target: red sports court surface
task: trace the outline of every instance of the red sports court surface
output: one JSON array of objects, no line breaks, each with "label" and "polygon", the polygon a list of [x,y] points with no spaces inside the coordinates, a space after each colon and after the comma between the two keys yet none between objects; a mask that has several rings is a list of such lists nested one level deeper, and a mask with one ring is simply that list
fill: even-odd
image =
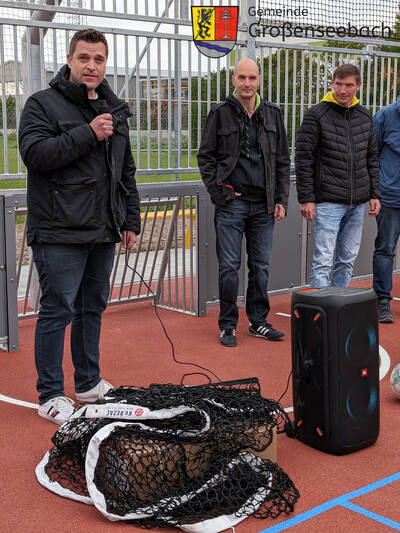
[{"label": "red sports court surface", "polygon": [[[400,400],[395,397],[389,386],[390,371],[400,360],[400,301],[394,300],[391,305],[396,323],[380,325],[381,367],[381,434],[375,446],[344,456],[334,456],[316,450],[284,435],[278,435],[278,463],[293,480],[301,494],[293,514],[273,520],[248,519],[234,527],[237,533],[249,533],[287,531],[294,533],[377,532],[400,530]],[[39,417],[34,408],[0,400],[0,458],[2,509],[1,532],[8,533],[122,532],[143,530],[121,522],[111,523],[93,507],[57,496],[39,485],[33,471],[51,445],[50,440],[57,426]],[[178,360],[194,362],[209,368],[223,381],[258,376],[263,396],[278,399],[284,390],[291,367],[290,324],[290,294],[272,296],[270,320],[276,328],[286,333],[285,340],[273,343],[247,335],[247,320],[242,309],[238,329],[238,346],[234,348],[221,347],[218,340],[217,307],[209,308],[207,316],[200,318],[160,309],[159,313],[174,344]],[[196,371],[194,367],[178,365],[172,360],[170,344],[164,335],[150,301],[111,307],[104,314],[101,344],[102,375],[116,385],[132,385],[147,386],[153,383],[180,383],[183,373]],[[20,350],[15,353],[1,352],[0,399],[7,397],[33,404],[37,402],[33,350],[35,319],[20,322]],[[74,397],[71,358],[67,347],[64,366],[67,396]],[[291,407],[291,387],[281,402],[286,409]],[[396,276],[393,295],[400,298],[399,280]],[[193,375],[185,384],[205,382]],[[353,285],[369,287],[370,279]],[[179,530],[171,528],[166,533]]]}]

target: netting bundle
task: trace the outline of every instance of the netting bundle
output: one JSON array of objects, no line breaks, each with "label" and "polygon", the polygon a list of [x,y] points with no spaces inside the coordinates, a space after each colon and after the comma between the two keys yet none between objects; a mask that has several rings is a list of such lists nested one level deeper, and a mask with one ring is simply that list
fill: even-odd
[{"label": "netting bundle", "polygon": [[94,404],[81,406],[69,420],[60,427],[52,439],[54,446],[45,456],[36,469],[37,478],[45,487],[61,495],[95,505],[109,520],[125,520],[146,528],[176,526],[186,531],[214,533],[233,526],[250,515],[259,518],[275,517],[293,510],[299,494],[292,482],[279,466],[265,458],[265,451],[272,442],[274,431],[282,432],[289,419],[279,403],[262,397],[257,380],[253,379],[188,387],[172,385],[152,385],[148,388],[123,387],[110,391],[104,399]]}]

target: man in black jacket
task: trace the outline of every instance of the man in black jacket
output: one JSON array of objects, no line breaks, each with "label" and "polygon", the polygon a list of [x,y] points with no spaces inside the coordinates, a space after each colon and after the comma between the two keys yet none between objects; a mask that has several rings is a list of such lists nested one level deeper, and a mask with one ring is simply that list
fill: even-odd
[{"label": "man in black jacket", "polygon": [[27,193],[28,199],[27,241],[32,250],[35,264],[38,271],[42,294],[35,338],[35,361],[38,374],[37,389],[39,393],[39,415],[58,424],[63,423],[74,410],[72,400],[65,397],[62,365],[65,328],[71,322],[71,347],[77,401],[91,402],[105,395],[112,385],[100,377],[99,358],[99,343],[102,313],[106,306],[109,293],[109,280],[114,258],[115,243],[121,241],[128,250],[133,246],[140,231],[139,197],[134,177],[135,167],[131,152],[127,119],[131,114],[126,103],[116,97],[104,79],[108,50],[107,42],[103,34],[91,29],[76,32],[70,43],[68,62],[50,83],[50,88],[36,93],[28,99],[21,116],[19,135],[20,152],[28,171]]},{"label": "man in black jacket", "polygon": [[285,217],[288,203],[290,162],[286,135],[279,107],[262,100],[257,92],[261,80],[257,64],[248,58],[237,63],[232,81],[236,91],[210,112],[205,124],[198,156],[198,162],[202,178],[215,205],[215,222],[219,268],[219,287],[220,313],[219,317],[220,341],[225,347],[237,345],[236,332],[238,309],[236,303],[238,288],[238,272],[241,262],[241,247],[243,232],[246,237],[249,273],[246,301],[246,312],[250,322],[248,331],[252,335],[269,340],[279,340],[284,334],[274,329],[266,320],[270,309],[267,291],[269,265],[274,223]]},{"label": "man in black jacket", "polygon": [[314,250],[310,281],[311,287],[337,286],[346,287],[350,280],[360,245],[364,218],[365,203],[369,201],[369,215],[376,216],[380,211],[379,190],[378,151],[373,129],[372,118],[368,110],[359,104],[359,100],[355,96],[361,85],[359,68],[351,64],[345,64],[338,67],[333,74],[332,89],[319,104],[312,106],[305,116],[297,136],[295,164],[298,199],[301,205],[301,215],[311,222],[315,217],[314,238]]}]

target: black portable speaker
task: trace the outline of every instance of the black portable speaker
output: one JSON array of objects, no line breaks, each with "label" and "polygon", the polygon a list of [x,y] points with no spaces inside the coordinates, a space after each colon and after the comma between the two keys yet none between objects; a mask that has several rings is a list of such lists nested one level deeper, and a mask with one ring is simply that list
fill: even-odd
[{"label": "black portable speaker", "polygon": [[293,395],[294,415],[298,439],[311,446],[332,454],[346,454],[374,444],[379,434],[379,350],[377,310],[377,299],[373,289],[325,287],[327,288],[301,290],[293,293],[291,321],[292,342]]}]

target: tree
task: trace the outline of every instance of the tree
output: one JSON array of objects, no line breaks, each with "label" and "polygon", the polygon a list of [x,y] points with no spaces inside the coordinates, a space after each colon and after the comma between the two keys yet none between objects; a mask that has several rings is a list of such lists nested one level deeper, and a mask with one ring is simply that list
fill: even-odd
[{"label": "tree", "polygon": [[[395,41],[400,41],[400,3],[398,7],[399,10],[396,16],[394,25],[393,30],[390,37],[390,40]],[[390,46],[379,46],[378,49],[385,52],[400,54],[400,47]]]},{"label": "tree", "polygon": [[[225,100],[226,94],[226,69],[224,66],[220,71],[219,77],[220,79],[219,84],[220,86],[218,95],[217,71],[211,72],[207,75],[200,78],[196,77],[192,78],[191,99],[191,119],[192,141],[192,148],[197,148],[198,144],[198,124],[200,120],[201,131],[208,113],[207,99],[208,89],[208,84],[210,84],[210,99],[212,105],[218,101],[222,101]],[[232,91],[231,81],[229,81],[229,90]],[[200,83],[200,100],[199,97],[199,81]],[[229,75],[229,80],[231,79],[231,75]]]},{"label": "tree", "polygon": [[[6,125],[7,129],[16,129],[16,101],[15,96],[9,95],[6,99]],[[3,120],[2,105],[2,101],[0,98],[0,127],[3,128]]]}]

